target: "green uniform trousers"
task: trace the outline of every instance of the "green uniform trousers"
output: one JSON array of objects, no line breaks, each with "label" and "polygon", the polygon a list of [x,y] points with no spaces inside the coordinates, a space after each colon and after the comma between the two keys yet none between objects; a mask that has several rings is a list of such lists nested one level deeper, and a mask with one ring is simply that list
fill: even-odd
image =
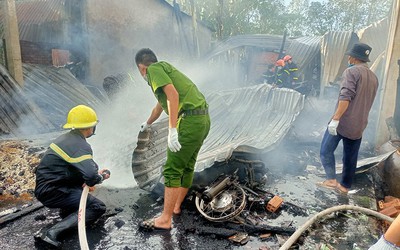
[{"label": "green uniform trousers", "polygon": [[167,159],[163,168],[164,184],[167,187],[179,187],[190,188],[192,184],[196,159],[202,145],[210,130],[210,118],[208,114],[204,115],[192,115],[181,117],[178,120],[177,126],[178,134],[178,139],[182,147],[181,147],[180,151],[174,153],[167,149]]}]

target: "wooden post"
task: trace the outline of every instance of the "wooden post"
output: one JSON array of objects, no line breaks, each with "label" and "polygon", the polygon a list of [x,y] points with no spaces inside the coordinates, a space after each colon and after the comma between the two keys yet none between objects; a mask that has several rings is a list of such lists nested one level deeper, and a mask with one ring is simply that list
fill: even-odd
[{"label": "wooden post", "polygon": [[193,31],[193,43],[196,51],[195,52],[196,58],[198,58],[200,57],[200,53],[198,35],[197,17],[196,10],[194,0],[190,0],[191,8],[192,21]]},{"label": "wooden post", "polygon": [[22,88],[24,83],[22,65],[21,54],[18,25],[15,4],[15,0],[5,0],[5,5],[4,12],[5,22],[4,31],[5,35],[6,47],[7,63],[9,72],[20,85]]},{"label": "wooden post", "polygon": [[392,16],[390,24],[389,35],[389,39],[386,52],[386,62],[384,74],[384,79],[382,83],[380,83],[380,88],[382,88],[382,92],[380,98],[379,113],[377,130],[376,137],[376,147],[380,146],[384,143],[389,140],[389,131],[386,124],[386,118],[393,117],[397,98],[396,96],[397,90],[397,86],[398,68],[397,61],[400,57],[400,17],[399,13],[400,9],[400,5],[399,1],[393,1]]}]

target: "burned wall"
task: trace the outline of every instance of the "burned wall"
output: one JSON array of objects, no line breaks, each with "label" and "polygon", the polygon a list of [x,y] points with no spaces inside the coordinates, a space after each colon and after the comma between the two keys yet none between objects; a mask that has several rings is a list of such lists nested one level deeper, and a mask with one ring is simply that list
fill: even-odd
[{"label": "burned wall", "polygon": [[52,49],[55,45],[41,43],[37,43],[26,41],[20,41],[21,49],[21,56],[22,62],[27,63],[33,64],[48,65],[52,65]]},{"label": "burned wall", "polygon": [[[102,0],[88,0],[86,4],[86,17],[87,33],[89,52],[89,73],[92,84],[101,85],[105,77],[123,72],[136,72],[134,61],[134,53],[141,48],[146,47],[153,49],[160,60],[181,61],[184,59],[193,58],[196,52],[194,44],[193,31],[191,24],[192,19],[164,1],[158,0],[150,0],[146,1],[134,0],[118,0],[114,1]],[[207,50],[211,39],[211,31],[199,24],[198,28],[200,53]]]}]

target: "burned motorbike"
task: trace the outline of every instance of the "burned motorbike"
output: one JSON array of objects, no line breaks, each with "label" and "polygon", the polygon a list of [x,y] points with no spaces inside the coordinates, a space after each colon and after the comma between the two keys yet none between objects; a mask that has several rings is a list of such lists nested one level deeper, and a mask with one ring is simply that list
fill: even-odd
[{"label": "burned motorbike", "polygon": [[240,214],[243,212],[249,199],[253,200],[251,195],[259,195],[250,189],[262,185],[266,180],[266,175],[256,180],[254,170],[256,168],[266,169],[264,165],[261,161],[253,161],[238,159],[233,159],[234,161],[239,162],[245,167],[241,169],[245,172],[239,178],[238,169],[231,175],[221,175],[208,187],[202,192],[196,194],[195,203],[197,209],[207,220],[215,222],[221,222],[233,220]]},{"label": "burned motorbike", "polygon": [[201,194],[201,197],[196,196],[195,201],[196,207],[199,212],[207,219],[211,221],[217,222],[221,222],[232,219],[238,215],[242,212],[246,205],[246,197],[245,193],[243,189],[240,185],[237,180],[237,176],[227,176],[220,181],[216,183]]},{"label": "burned motorbike", "polygon": [[208,220],[214,222],[226,222],[224,221],[241,222],[245,216],[246,220],[251,220],[250,213],[254,212],[262,217],[261,214],[274,214],[281,206],[297,213],[305,213],[305,210],[289,202],[283,202],[282,198],[260,188],[266,182],[267,178],[266,174],[262,176],[255,177],[255,169],[265,169],[264,164],[260,161],[254,161],[235,159],[233,160],[238,161],[244,165],[239,174],[238,168],[232,175],[221,174],[211,185],[201,192],[197,192],[195,198],[195,204],[199,213]]}]

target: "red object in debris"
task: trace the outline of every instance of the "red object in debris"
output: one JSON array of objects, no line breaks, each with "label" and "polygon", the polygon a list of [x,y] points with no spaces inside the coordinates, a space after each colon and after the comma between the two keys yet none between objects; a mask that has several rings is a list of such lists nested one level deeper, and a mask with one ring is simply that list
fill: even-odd
[{"label": "red object in debris", "polygon": [[382,200],[378,202],[379,207],[382,211],[382,209],[387,209],[385,208],[396,206],[400,206],[400,199],[396,198],[392,199],[387,199],[387,197],[385,197],[385,201],[382,201]]},{"label": "red object in debris", "polygon": [[388,207],[380,211],[380,213],[381,213],[388,216],[393,218],[394,217],[395,217],[400,214],[400,206],[391,206],[389,207]]},{"label": "red object in debris", "polygon": [[390,202],[399,198],[392,196],[385,196],[384,201],[385,203]]},{"label": "red object in debris", "polygon": [[274,196],[268,203],[266,207],[267,210],[271,212],[275,212],[281,205],[283,201],[283,199],[282,198],[278,196]]}]

